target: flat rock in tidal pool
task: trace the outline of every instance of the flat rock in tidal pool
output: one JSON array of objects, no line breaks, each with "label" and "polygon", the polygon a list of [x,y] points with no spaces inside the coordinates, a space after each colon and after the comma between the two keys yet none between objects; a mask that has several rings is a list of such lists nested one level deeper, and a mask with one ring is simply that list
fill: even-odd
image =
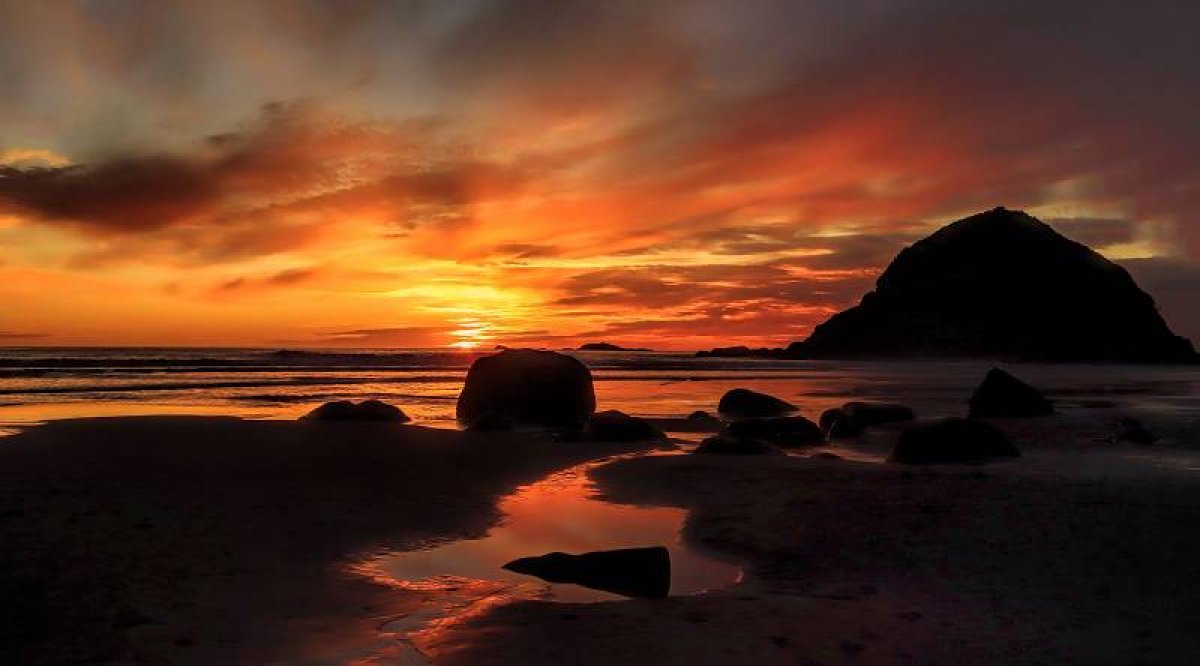
[{"label": "flat rock in tidal pool", "polygon": [[969,419],[948,418],[941,420],[918,424],[901,433],[890,458],[891,462],[907,464],[979,463],[999,459],[1019,457],[1019,453],[1004,433],[988,423]]},{"label": "flat rock in tidal pool", "polygon": [[726,427],[723,434],[736,439],[747,439],[764,441],[782,447],[797,447],[823,444],[825,439],[820,427],[815,423],[801,416],[784,416],[780,417],[745,419],[733,422]]},{"label": "flat rock in tidal pool", "polygon": [[644,419],[628,415],[616,410],[609,410],[594,414],[588,421],[585,431],[586,436],[590,439],[599,441],[618,442],[665,439],[665,434],[651,423]]},{"label": "flat rock in tidal pool", "polygon": [[358,403],[347,401],[335,401],[326,403],[309,412],[303,419],[318,421],[377,421],[405,423],[411,420],[401,409],[378,400],[368,400]]},{"label": "flat rock in tidal pool", "polygon": [[671,579],[670,553],[664,546],[588,552],[577,555],[555,552],[540,556],[522,558],[506,563],[503,568],[512,572],[534,576],[553,583],[569,583],[631,597],[662,598],[669,594]]},{"label": "flat rock in tidal pool", "polygon": [[773,396],[742,388],[736,388],[725,393],[719,401],[718,410],[721,415],[731,419],[772,417],[785,415],[797,411],[797,407]]},{"label": "flat rock in tidal pool", "polygon": [[702,455],[768,455],[779,456],[785,454],[780,448],[768,442],[756,439],[746,438],[739,438],[726,435],[720,435],[703,440],[692,453]]},{"label": "flat rock in tidal pool", "polygon": [[834,439],[857,436],[867,428],[897,422],[911,421],[915,419],[915,411],[903,405],[886,403],[854,401],[845,403],[842,407],[828,410],[822,413],[820,419],[820,427],[827,437]]},{"label": "flat rock in tidal pool", "polygon": [[969,416],[975,418],[1038,417],[1053,413],[1053,405],[1041,392],[1009,373],[998,368],[992,368],[969,400]]},{"label": "flat rock in tidal pool", "polygon": [[595,411],[596,401],[591,373],[583,363],[573,357],[549,351],[511,349],[477,359],[470,368],[457,403],[456,414],[460,423],[468,427],[486,415],[491,419],[506,419],[518,426],[537,426],[573,431],[581,430]]}]

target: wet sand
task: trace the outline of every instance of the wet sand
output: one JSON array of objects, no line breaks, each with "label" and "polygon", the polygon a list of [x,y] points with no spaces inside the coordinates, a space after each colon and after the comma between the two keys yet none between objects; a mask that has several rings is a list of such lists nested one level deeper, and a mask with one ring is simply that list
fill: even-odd
[{"label": "wet sand", "polygon": [[412,607],[411,595],[347,573],[348,557],[482,535],[497,521],[496,498],[565,466],[638,448],[634,445],[555,441],[547,435],[477,435],[405,425],[263,421],[200,417],[141,417],[58,421],[0,440],[0,664],[126,663],[220,664],[345,663],[373,654],[379,626]]},{"label": "wet sand", "polygon": [[1019,461],[983,466],[908,467],[819,458],[688,456],[638,458],[598,467],[592,475],[612,501],[688,508],[685,539],[748,563],[749,582],[698,596],[585,605],[526,602],[499,606],[427,633],[422,647],[444,664],[558,663],[763,664],[1193,664],[1200,656],[1200,636],[1193,630],[1200,613],[1200,594],[1192,584],[1200,574],[1200,467],[1195,452],[1124,447],[1104,442],[1107,412],[1005,423],[1025,453]]}]

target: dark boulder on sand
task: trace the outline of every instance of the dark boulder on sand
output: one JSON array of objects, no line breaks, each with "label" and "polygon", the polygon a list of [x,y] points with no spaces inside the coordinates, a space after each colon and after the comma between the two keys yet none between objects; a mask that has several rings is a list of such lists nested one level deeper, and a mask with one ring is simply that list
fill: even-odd
[{"label": "dark boulder on sand", "polygon": [[302,418],[306,420],[325,421],[377,421],[405,423],[411,420],[400,408],[374,399],[356,403],[349,401],[335,401],[326,403],[314,409]]},{"label": "dark boulder on sand", "polygon": [[797,411],[797,407],[775,397],[743,388],[736,388],[725,393],[719,401],[718,412],[723,416],[734,419],[771,417],[782,416]]},{"label": "dark boulder on sand", "polygon": [[995,427],[985,422],[958,418],[949,418],[915,425],[901,433],[889,460],[896,463],[907,464],[976,463],[998,459],[1018,457],[1019,453],[1005,434]]},{"label": "dark boulder on sand", "polygon": [[576,431],[582,429],[595,410],[596,401],[591,374],[587,367],[575,358],[554,352],[535,350],[505,350],[493,355],[479,358],[472,364],[457,403],[456,414],[460,423],[468,427],[484,417],[491,419],[507,419],[515,425],[539,426]]},{"label": "dark boulder on sand", "polygon": [[787,347],[786,356],[793,358],[852,358],[959,357],[1051,361],[1196,362],[1200,359],[1189,341],[1171,332],[1150,296],[1140,289],[1125,269],[1023,212],[997,208],[956,221],[900,252],[878,279],[875,290],[865,295],[859,304],[818,325],[807,339]]},{"label": "dark boulder on sand", "polygon": [[801,416],[785,416],[778,417],[747,419],[736,421],[728,425],[722,434],[739,439],[759,440],[782,447],[799,447],[823,444],[825,439],[820,427],[808,419]]},{"label": "dark boulder on sand", "polygon": [[521,558],[507,563],[502,568],[518,573],[535,576],[552,583],[569,583],[631,597],[663,598],[669,595],[671,578],[670,553],[664,546],[589,552],[577,555],[555,552],[540,556]]},{"label": "dark boulder on sand", "polygon": [[647,420],[637,417],[631,416],[616,410],[609,410],[595,413],[588,421],[585,430],[585,435],[590,439],[600,441],[618,442],[665,439],[665,434]]},{"label": "dark boulder on sand", "polygon": [[704,440],[693,450],[692,454],[711,455],[784,455],[783,451],[778,447],[768,442],[750,438],[740,438],[727,435],[718,435]]},{"label": "dark boulder on sand", "polygon": [[1053,414],[1053,405],[1041,392],[1009,373],[998,368],[992,368],[969,400],[969,416],[975,418],[1034,417]]},{"label": "dark boulder on sand", "polygon": [[854,401],[845,403],[842,407],[828,410],[822,413],[819,420],[821,429],[829,439],[834,439],[859,436],[866,428],[892,423],[916,420],[915,413],[911,408],[898,404]]}]

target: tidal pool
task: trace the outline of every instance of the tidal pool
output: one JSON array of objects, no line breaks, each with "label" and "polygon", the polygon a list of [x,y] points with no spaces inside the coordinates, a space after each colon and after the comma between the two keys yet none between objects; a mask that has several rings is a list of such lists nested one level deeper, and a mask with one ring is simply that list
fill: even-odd
[{"label": "tidal pool", "polygon": [[659,545],[669,549],[671,562],[670,596],[687,595],[728,586],[743,580],[740,567],[684,544],[680,533],[687,513],[684,509],[613,504],[601,498],[587,476],[588,470],[609,460],[600,460],[568,469],[521,488],[499,501],[503,521],[481,539],[456,541],[424,550],[388,553],[355,567],[356,572],[381,582],[416,593],[422,601],[417,611],[390,619],[379,627],[381,636],[391,646],[386,653],[391,662],[407,664],[428,664],[428,656],[421,646],[458,621],[482,614],[499,604],[527,600],[584,603],[621,601],[627,597],[570,584],[557,584],[504,570],[501,566],[517,558],[557,551],[571,553]]},{"label": "tidal pool", "polygon": [[735,564],[715,558],[684,543],[680,533],[687,511],[678,508],[633,506],[612,503],[600,498],[587,476],[588,469],[607,461],[598,461],[568,469],[523,487],[501,500],[502,522],[481,539],[457,541],[425,550],[392,553],[377,558],[369,566],[373,573],[391,579],[395,584],[413,589],[458,591],[467,585],[485,581],[505,585],[507,596],[569,602],[590,602],[623,599],[619,595],[569,584],[555,584],[505,570],[501,566],[514,559],[557,551],[571,553],[659,545],[669,549],[671,562],[671,596],[686,595],[729,585],[741,579],[741,569]]}]

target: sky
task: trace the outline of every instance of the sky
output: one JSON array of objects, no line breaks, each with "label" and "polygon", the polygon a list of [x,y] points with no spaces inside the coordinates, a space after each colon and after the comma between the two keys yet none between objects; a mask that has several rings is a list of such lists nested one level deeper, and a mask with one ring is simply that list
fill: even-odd
[{"label": "sky", "polygon": [[861,297],[896,251],[949,221],[1000,205],[1025,210],[1127,267],[1179,333],[1200,341],[1200,71],[1194,45],[1200,2],[829,0],[512,1],[220,0],[0,0],[0,303],[0,345],[216,345],[318,347],[568,346],[593,341],[667,349],[786,344]]}]

